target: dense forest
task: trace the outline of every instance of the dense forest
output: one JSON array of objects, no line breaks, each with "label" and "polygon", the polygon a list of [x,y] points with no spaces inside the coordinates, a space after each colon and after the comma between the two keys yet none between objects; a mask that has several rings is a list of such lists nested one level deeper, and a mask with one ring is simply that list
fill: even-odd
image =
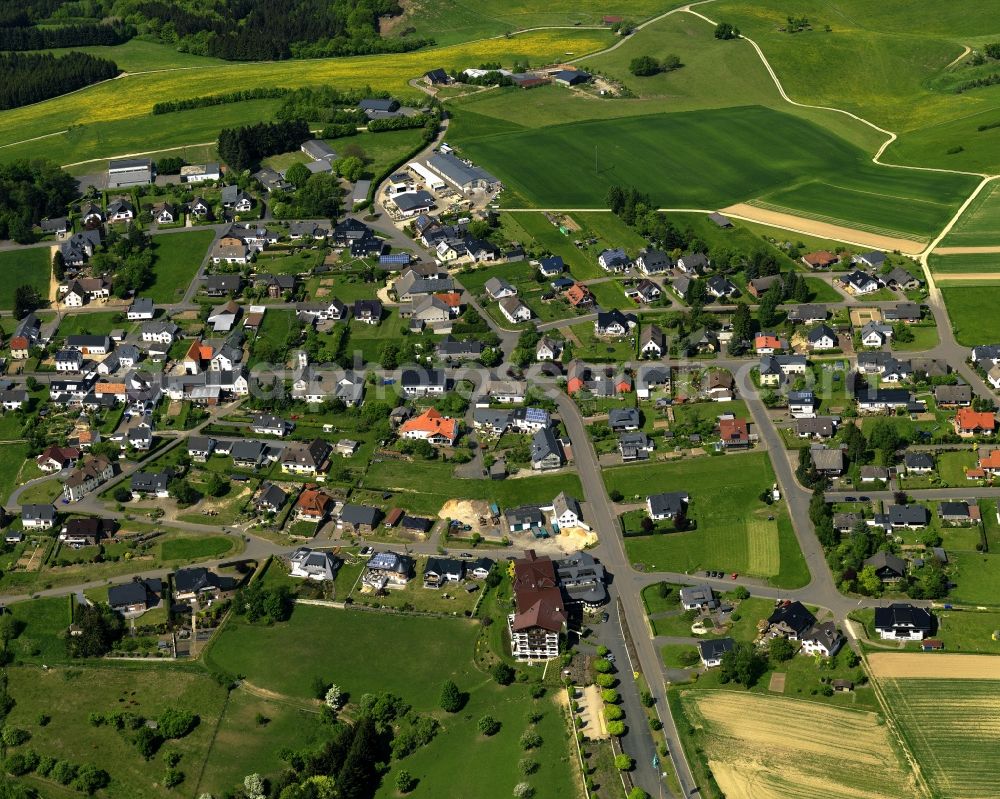
[{"label": "dense forest", "polygon": [[424,39],[382,39],[379,34],[379,17],[402,13],[396,0],[215,0],[201,3],[154,0],[121,0],[114,8],[141,33],[151,35],[184,51],[231,60],[276,60],[298,57],[334,56],[412,50],[428,44]]},{"label": "dense forest", "polygon": [[262,158],[272,155],[298,149],[301,144],[312,137],[307,121],[299,119],[272,123],[262,123],[236,128],[221,130],[218,140],[218,150],[220,158],[233,169],[237,171],[257,168]]},{"label": "dense forest", "polygon": [[47,217],[57,217],[65,214],[67,204],[78,195],[77,181],[53,163],[45,160],[34,160],[0,164],[0,239],[13,239],[21,243],[27,243],[33,240],[32,225]]},{"label": "dense forest", "polygon": [[50,54],[22,53],[0,54],[0,109],[8,109],[37,102],[75,90],[97,82],[115,77],[120,71],[114,62],[79,52],[71,52],[63,56],[57,57]]},{"label": "dense forest", "polygon": [[16,51],[96,45],[116,45],[125,42],[135,34],[135,29],[121,24],[106,24],[94,22],[61,26],[43,27],[15,26],[5,27],[0,25],[0,50]]}]

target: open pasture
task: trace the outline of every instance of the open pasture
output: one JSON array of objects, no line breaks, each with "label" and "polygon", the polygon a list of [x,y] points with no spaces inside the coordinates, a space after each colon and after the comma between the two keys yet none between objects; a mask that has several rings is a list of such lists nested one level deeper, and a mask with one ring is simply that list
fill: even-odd
[{"label": "open pasture", "polygon": [[686,691],[679,694],[683,710],[722,794],[731,799],[900,799],[917,795],[910,776],[895,755],[885,728],[875,713],[837,708],[813,702],[721,690],[717,691]]},{"label": "open pasture", "polygon": [[959,343],[970,347],[980,344],[992,343],[1000,339],[1000,315],[996,314],[996,304],[1000,296],[1000,286],[989,287],[966,285],[957,285],[941,289],[956,338]]},{"label": "open pasture", "polygon": [[994,181],[986,186],[969,206],[943,240],[940,246],[947,247],[980,246],[1000,246],[1000,181]]},{"label": "open pasture", "polygon": [[[762,106],[752,106],[581,122],[450,140],[462,145],[464,153],[501,177],[508,189],[501,198],[510,207],[531,206],[563,208],[604,207],[607,189],[612,185],[632,185],[649,193],[658,207],[712,209],[757,198],[804,216],[817,215],[849,225],[860,225],[910,236],[929,236],[943,226],[974,182],[972,177],[885,169],[872,164],[863,152],[811,122]],[[698,180],[676,180],[679,174],[698,174]]]},{"label": "open pasture", "polygon": [[[934,795],[956,799],[975,799],[1000,795],[1000,753],[995,744],[1000,728],[1000,679],[960,679],[961,675],[949,675],[949,668],[940,668],[939,678],[880,679],[882,688],[899,726]],[[957,656],[951,660],[964,660],[974,656]],[[996,668],[983,670],[997,675]],[[930,660],[941,659],[931,655]]]}]

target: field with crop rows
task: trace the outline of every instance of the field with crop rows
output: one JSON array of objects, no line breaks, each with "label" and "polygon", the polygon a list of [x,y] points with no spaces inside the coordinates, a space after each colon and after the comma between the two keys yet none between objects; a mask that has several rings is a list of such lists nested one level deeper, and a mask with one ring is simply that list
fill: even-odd
[{"label": "field with crop rows", "polygon": [[1000,795],[1000,749],[995,745],[1000,729],[1000,680],[938,679],[891,679],[882,681],[883,690],[897,721],[931,788],[937,795],[955,799],[976,799]]},{"label": "field with crop rows", "polygon": [[837,708],[813,702],[729,691],[691,691],[680,693],[683,710],[694,733],[694,744],[702,749],[719,788],[728,799],[898,799],[915,796],[912,778],[896,757],[885,728],[875,713]]}]

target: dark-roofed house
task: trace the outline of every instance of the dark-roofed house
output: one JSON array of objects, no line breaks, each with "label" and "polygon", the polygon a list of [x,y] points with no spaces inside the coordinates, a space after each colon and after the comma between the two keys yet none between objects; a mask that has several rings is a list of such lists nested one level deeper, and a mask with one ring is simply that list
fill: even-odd
[{"label": "dark-roofed house", "polygon": [[935,403],[940,408],[948,408],[967,407],[971,405],[972,397],[971,385],[937,385],[934,391]]},{"label": "dark-roofed house", "polygon": [[256,507],[263,512],[278,513],[288,499],[288,494],[281,488],[273,483],[267,483],[259,495],[256,501]]},{"label": "dark-roofed house", "polygon": [[316,581],[333,581],[342,562],[331,553],[301,547],[293,552],[290,558],[290,575]]},{"label": "dark-roofed house", "polygon": [[57,516],[55,507],[51,504],[27,504],[21,506],[21,520],[23,529],[51,529],[55,524]]},{"label": "dark-roofed house", "polygon": [[723,657],[725,653],[733,650],[735,646],[735,642],[732,638],[726,637],[727,638],[713,639],[696,642],[702,664],[707,668],[716,667],[721,665]]},{"label": "dark-roofed house", "polygon": [[217,574],[203,567],[190,567],[176,571],[173,578],[174,588],[174,599],[181,601],[195,601],[201,598],[215,593],[222,588],[222,582]]},{"label": "dark-roofed house", "polygon": [[821,446],[814,446],[810,448],[810,455],[814,468],[823,475],[834,476],[839,475],[843,472],[845,463],[843,450],[839,448],[829,448]]},{"label": "dark-roofed house", "polygon": [[580,551],[568,555],[554,562],[558,583],[567,604],[580,604],[592,612],[608,602],[605,568],[588,552]]},{"label": "dark-roofed house", "polygon": [[342,507],[337,523],[337,528],[355,533],[366,534],[374,531],[381,517],[381,511],[373,507],[348,503]]},{"label": "dark-roofed house", "polygon": [[565,458],[562,445],[550,426],[537,431],[533,437],[531,454],[532,468],[536,470],[545,470],[558,469],[564,464]]},{"label": "dark-roofed house", "polygon": [[517,507],[505,509],[504,517],[511,532],[523,532],[538,528],[543,526],[545,518],[539,506],[535,505],[525,505]]},{"label": "dark-roofed house", "polygon": [[920,504],[902,505],[894,504],[889,507],[888,512],[889,523],[892,528],[918,529],[927,526],[929,519],[929,513],[926,507]]},{"label": "dark-roofed house", "polygon": [[864,561],[864,565],[873,567],[877,576],[884,582],[897,582],[905,577],[907,570],[906,562],[894,554],[880,550]]},{"label": "dark-roofed house", "polygon": [[875,607],[874,627],[883,640],[922,640],[931,634],[934,629],[934,618],[928,610],[916,607],[907,603],[894,603],[887,607]]},{"label": "dark-roofed house", "polygon": [[768,632],[773,637],[782,636],[790,639],[796,640],[816,623],[816,619],[800,601],[787,601],[778,605],[768,618]]},{"label": "dark-roofed house", "polygon": [[638,430],[641,422],[640,414],[638,408],[611,408],[608,414],[608,425],[613,432],[632,431]]},{"label": "dark-roofed house", "polygon": [[718,601],[715,597],[713,589],[707,584],[688,586],[682,587],[679,591],[679,599],[682,607],[686,610],[690,610],[713,609],[718,607]]},{"label": "dark-roofed house", "polygon": [[934,470],[934,461],[931,454],[924,452],[907,452],[904,456],[903,466],[908,474],[928,474]]},{"label": "dark-roofed house", "polygon": [[832,657],[839,651],[845,640],[843,635],[837,628],[833,621],[827,621],[815,625],[805,632],[800,638],[802,644],[801,653],[809,655],[819,655],[825,657]]},{"label": "dark-roofed house", "polygon": [[463,561],[454,558],[438,557],[429,557],[425,565],[423,579],[423,588],[438,589],[448,582],[459,582],[463,579],[465,565]]},{"label": "dark-roofed house", "polygon": [[685,513],[690,496],[684,492],[665,492],[649,495],[646,500],[647,511],[651,519],[658,520],[674,519]]},{"label": "dark-roofed house", "polygon": [[135,578],[132,582],[108,587],[108,604],[114,610],[128,617],[137,616],[159,603],[162,592],[162,581],[158,578]]},{"label": "dark-roofed house", "polygon": [[942,522],[949,525],[961,525],[968,524],[972,521],[972,517],[969,504],[964,501],[948,501],[939,503],[938,514]]}]

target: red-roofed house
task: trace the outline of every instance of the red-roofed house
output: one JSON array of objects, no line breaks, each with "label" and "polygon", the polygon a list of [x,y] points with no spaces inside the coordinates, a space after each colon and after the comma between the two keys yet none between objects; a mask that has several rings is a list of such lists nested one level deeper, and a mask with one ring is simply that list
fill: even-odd
[{"label": "red-roofed house", "polygon": [[[993,477],[1000,473],[1000,449],[979,450],[979,466],[982,473],[979,477],[984,477],[988,476]],[[968,477],[973,470],[967,470]],[[968,479],[975,479],[973,476]]]},{"label": "red-roofed house", "polygon": [[301,493],[296,503],[295,514],[297,518],[308,521],[320,522],[327,518],[334,503],[328,495],[321,491],[311,488],[306,488]]},{"label": "red-roofed house", "polygon": [[548,556],[537,556],[533,550],[527,550],[523,558],[514,561],[514,578],[513,587],[516,605],[516,611],[508,617],[512,654],[516,660],[523,661],[545,660],[557,657],[559,653],[559,636],[565,629],[567,617],[558,583],[554,564]]},{"label": "red-roofed house", "polygon": [[30,344],[28,339],[24,336],[16,336],[10,339],[10,345],[11,357],[16,360],[27,360],[30,356],[29,350]]},{"label": "red-roofed house", "polygon": [[461,294],[458,292],[445,292],[432,295],[446,305],[449,309],[452,316],[457,316],[461,311],[462,306],[461,299]]},{"label": "red-roofed house", "polygon": [[579,283],[574,283],[573,286],[569,287],[565,294],[567,301],[574,307],[580,307],[593,304],[593,296],[587,287]]},{"label": "red-roofed house", "polygon": [[458,421],[452,418],[444,416],[432,406],[421,414],[405,422],[400,426],[399,431],[404,438],[425,440],[436,446],[453,446],[458,437]]},{"label": "red-roofed house", "polygon": [[828,251],[818,251],[808,253],[802,256],[802,261],[808,266],[813,269],[824,269],[833,266],[838,260],[836,255]]},{"label": "red-roofed house", "polygon": [[719,424],[720,436],[723,444],[727,449],[736,448],[745,448],[750,446],[749,428],[746,420],[737,418],[732,419],[722,419]]},{"label": "red-roofed house", "polygon": [[41,470],[46,473],[57,472],[74,464],[80,458],[80,452],[77,448],[69,447],[50,446],[36,458],[36,463]]},{"label": "red-roofed house", "polygon": [[992,412],[978,412],[969,407],[959,408],[954,421],[954,427],[956,434],[962,437],[972,437],[978,435],[992,435],[996,427],[996,420]]},{"label": "red-roofed house", "polygon": [[777,336],[773,334],[761,332],[756,334],[754,341],[755,350],[758,355],[773,354],[780,352],[785,349],[785,343]]}]

